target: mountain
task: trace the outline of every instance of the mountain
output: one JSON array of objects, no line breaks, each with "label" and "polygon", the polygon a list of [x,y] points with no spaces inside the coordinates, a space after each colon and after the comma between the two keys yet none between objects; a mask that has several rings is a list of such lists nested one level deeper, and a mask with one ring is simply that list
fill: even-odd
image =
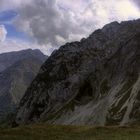
[{"label": "mountain", "polygon": [[28,49],[26,50],[11,52],[0,54],[0,72],[4,70],[8,67],[15,63],[16,62],[25,58],[33,56],[34,57],[36,57],[43,61],[44,61],[44,57],[45,57],[43,53],[39,50],[35,49],[37,50]]},{"label": "mountain", "polygon": [[86,124],[93,125],[113,125],[140,124],[140,18],[139,20],[120,22],[122,23],[114,22],[106,25],[101,29],[97,30],[90,35],[87,39],[83,39],[79,42],[68,43],[60,47],[60,49],[52,53],[52,54],[43,65],[39,73],[27,90],[20,103],[18,112],[16,118],[16,124],[24,124],[33,122],[44,121],[54,124],[78,124],[82,125]]},{"label": "mountain", "polygon": [[[17,52],[12,52],[1,54],[0,55],[0,65],[3,70],[0,74],[0,115],[7,114],[8,112],[12,112],[19,103],[20,100],[24,94],[27,88],[30,84],[37,74],[40,68],[40,67],[46,58],[46,56],[38,50],[34,50],[28,49],[30,50],[25,50]],[[4,62],[5,60],[5,64]]]}]

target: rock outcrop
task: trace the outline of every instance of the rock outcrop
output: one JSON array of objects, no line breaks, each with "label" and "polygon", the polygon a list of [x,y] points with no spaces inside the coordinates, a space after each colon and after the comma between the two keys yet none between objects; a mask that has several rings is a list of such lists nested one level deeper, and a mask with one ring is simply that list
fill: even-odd
[{"label": "rock outcrop", "polygon": [[50,56],[41,68],[39,73],[26,92],[20,103],[20,104],[15,123],[22,124],[39,121],[45,121],[56,124],[81,124],[108,125],[115,125],[136,124],[140,123],[140,20],[135,20],[133,21],[126,21],[121,23],[115,22],[109,24],[91,34],[87,39],[83,39],[79,42],[68,43],[61,47]]}]

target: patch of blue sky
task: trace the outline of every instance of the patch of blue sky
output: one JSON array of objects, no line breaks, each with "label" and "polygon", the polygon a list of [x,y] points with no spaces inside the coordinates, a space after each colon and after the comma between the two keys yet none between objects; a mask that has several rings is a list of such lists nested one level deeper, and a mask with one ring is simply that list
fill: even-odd
[{"label": "patch of blue sky", "polygon": [[7,38],[13,38],[21,40],[30,42],[34,41],[33,38],[30,37],[30,36],[23,32],[18,30],[14,25],[10,24],[4,24],[5,27],[7,31]]},{"label": "patch of blue sky", "polygon": [[8,11],[4,11],[0,12],[0,22],[4,22],[2,23],[11,21],[17,16],[17,12],[13,10],[6,10]]},{"label": "patch of blue sky", "polygon": [[16,27],[15,25],[14,27],[12,20],[13,22],[14,17],[15,19],[18,14],[16,11],[12,10],[6,10],[8,11],[4,11],[0,12],[0,25],[4,25],[7,31],[7,38],[17,39],[29,42],[33,42],[34,40],[34,39],[30,37],[30,36],[23,32],[18,30]]}]

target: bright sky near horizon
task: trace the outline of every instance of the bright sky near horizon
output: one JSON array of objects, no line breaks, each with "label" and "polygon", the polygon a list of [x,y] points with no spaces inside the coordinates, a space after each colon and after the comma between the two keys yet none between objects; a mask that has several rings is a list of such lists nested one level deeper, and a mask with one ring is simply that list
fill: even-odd
[{"label": "bright sky near horizon", "polygon": [[140,18],[140,1],[138,0],[78,0],[23,0],[1,0],[0,3],[0,53],[30,48],[35,49],[37,48],[43,51],[44,53],[49,55],[53,50],[58,48],[65,43],[71,41],[79,40],[84,37],[86,37],[97,28],[100,28],[106,24],[113,21],[119,21],[136,19]]}]

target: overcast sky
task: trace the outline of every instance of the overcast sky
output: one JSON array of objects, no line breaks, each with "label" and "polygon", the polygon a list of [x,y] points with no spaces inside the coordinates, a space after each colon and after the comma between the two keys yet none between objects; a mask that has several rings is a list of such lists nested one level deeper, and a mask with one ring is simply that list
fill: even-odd
[{"label": "overcast sky", "polygon": [[86,37],[96,29],[101,27],[110,22],[115,21],[119,22],[124,20],[128,20],[140,18],[140,0],[0,0],[0,53],[5,52],[24,49],[31,48],[38,48],[42,50],[46,54],[50,54],[53,50],[58,48],[62,45],[67,42],[79,40],[84,37]]}]

